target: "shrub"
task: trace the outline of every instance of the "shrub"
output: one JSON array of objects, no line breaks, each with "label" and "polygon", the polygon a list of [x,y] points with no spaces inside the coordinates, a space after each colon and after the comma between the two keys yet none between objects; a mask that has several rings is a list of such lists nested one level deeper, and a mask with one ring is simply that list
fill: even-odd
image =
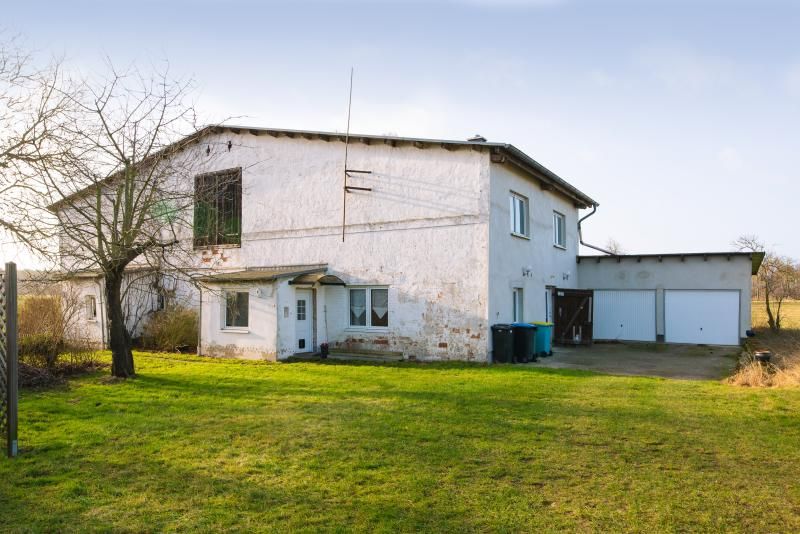
[{"label": "shrub", "polygon": [[184,352],[196,349],[199,325],[197,313],[193,310],[183,307],[173,307],[152,314],[144,325],[142,337],[142,344],[144,348],[166,351]]}]

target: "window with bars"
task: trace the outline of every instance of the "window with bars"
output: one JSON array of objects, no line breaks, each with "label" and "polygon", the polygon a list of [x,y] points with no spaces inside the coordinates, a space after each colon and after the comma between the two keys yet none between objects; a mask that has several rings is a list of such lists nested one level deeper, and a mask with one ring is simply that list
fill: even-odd
[{"label": "window with bars", "polygon": [[195,176],[194,232],[194,247],[200,247],[218,245],[241,245],[242,193],[242,168],[236,168]]}]

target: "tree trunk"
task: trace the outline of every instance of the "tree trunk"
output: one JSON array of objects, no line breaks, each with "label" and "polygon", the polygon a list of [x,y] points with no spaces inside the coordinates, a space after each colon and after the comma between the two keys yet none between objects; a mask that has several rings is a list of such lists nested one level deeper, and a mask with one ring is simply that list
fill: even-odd
[{"label": "tree trunk", "polygon": [[765,289],[765,298],[766,310],[768,318],[768,322],[769,328],[773,331],[777,331],[776,322],[771,308],[770,301],[770,292],[768,286]]},{"label": "tree trunk", "polygon": [[121,272],[106,272],[105,277],[105,290],[108,326],[109,332],[109,344],[112,354],[112,365],[111,372],[114,377],[126,378],[134,376],[134,368],[131,339],[126,327],[124,317],[121,300],[122,296],[121,288],[123,276]]}]

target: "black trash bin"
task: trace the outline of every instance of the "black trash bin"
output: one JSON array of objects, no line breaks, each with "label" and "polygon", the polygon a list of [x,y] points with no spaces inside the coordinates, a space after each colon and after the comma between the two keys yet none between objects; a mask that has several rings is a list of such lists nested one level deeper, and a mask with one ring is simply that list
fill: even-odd
[{"label": "black trash bin", "polygon": [[513,330],[513,337],[514,355],[513,359],[514,363],[525,363],[536,360],[536,348],[535,343],[537,326],[527,323],[513,323],[511,326]]},{"label": "black trash bin", "polygon": [[498,363],[513,363],[514,348],[513,329],[511,325],[507,324],[496,324],[491,327],[492,332],[493,362]]}]

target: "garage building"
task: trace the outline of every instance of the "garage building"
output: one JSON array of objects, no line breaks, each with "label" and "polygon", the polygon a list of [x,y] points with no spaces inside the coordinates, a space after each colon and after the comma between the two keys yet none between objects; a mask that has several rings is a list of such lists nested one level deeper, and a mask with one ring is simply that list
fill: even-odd
[{"label": "garage building", "polygon": [[592,305],[594,340],[661,341],[672,343],[690,343],[716,345],[738,345],[751,327],[751,276],[757,273],[764,255],[760,253],[727,253],[712,253],[578,256],[578,279],[582,288],[595,290]]}]

